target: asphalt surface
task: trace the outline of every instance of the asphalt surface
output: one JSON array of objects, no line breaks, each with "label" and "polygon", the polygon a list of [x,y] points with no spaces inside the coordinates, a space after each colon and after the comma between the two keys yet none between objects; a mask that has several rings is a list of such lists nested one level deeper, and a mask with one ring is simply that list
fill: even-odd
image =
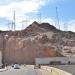
[{"label": "asphalt surface", "polygon": [[0,75],[50,75],[50,73],[44,70],[40,69],[36,69],[29,67],[21,67],[20,69],[8,68],[6,71],[0,72]]},{"label": "asphalt surface", "polygon": [[[70,73],[67,71],[62,70],[57,68],[45,66],[41,66],[41,69],[34,69],[34,65],[24,65],[26,66],[23,65],[19,67],[21,68],[19,69],[15,69],[10,66],[9,65],[6,69],[2,69],[2,72],[0,68],[0,75],[75,75],[75,74]],[[67,68],[69,68],[68,66]],[[74,69],[74,68],[73,67],[73,69]],[[70,69],[70,71],[71,71],[71,70]]]}]

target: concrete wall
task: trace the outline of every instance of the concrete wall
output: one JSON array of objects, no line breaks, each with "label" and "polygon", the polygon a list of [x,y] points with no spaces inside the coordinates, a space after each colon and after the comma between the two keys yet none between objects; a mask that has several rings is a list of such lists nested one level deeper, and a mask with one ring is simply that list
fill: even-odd
[{"label": "concrete wall", "polygon": [[50,67],[59,68],[57,69],[63,70],[67,72],[73,74],[71,75],[75,75],[75,65],[50,65]]},{"label": "concrete wall", "polygon": [[[48,72],[52,74],[50,75],[74,75],[73,73],[69,73],[71,72],[64,70],[66,69],[63,70],[60,68],[53,67],[49,66],[51,67],[47,66],[41,66],[41,68],[47,71],[50,71]],[[70,69],[72,68],[68,68]],[[57,66],[58,66],[58,65],[57,64]],[[61,64],[61,66],[62,66],[62,65]],[[64,66],[65,66],[65,65],[64,64]],[[71,71],[72,70],[70,70],[70,71]]]}]

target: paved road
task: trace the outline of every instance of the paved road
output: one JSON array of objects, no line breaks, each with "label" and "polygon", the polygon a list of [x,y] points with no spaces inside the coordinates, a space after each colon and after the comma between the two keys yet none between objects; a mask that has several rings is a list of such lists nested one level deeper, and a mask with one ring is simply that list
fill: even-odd
[{"label": "paved road", "polygon": [[[64,75],[62,74],[67,75],[72,75],[72,73],[64,72],[66,71],[62,70],[52,67],[45,66],[41,66],[41,69],[34,69],[34,66],[32,65],[27,65],[25,66],[21,66],[20,69],[15,69],[11,67],[7,67],[7,70],[2,71],[1,70],[0,75]],[[73,75],[75,75],[74,73]]]},{"label": "paved road", "polygon": [[9,69],[6,71],[0,72],[0,75],[49,75],[51,74],[47,73],[47,71],[40,69],[27,68],[23,67],[25,68],[17,69],[12,69],[14,68]]}]

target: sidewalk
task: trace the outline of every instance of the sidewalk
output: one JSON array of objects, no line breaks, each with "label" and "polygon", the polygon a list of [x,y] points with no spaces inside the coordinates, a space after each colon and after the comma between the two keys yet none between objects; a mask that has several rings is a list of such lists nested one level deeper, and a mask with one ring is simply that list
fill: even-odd
[{"label": "sidewalk", "polygon": [[6,71],[8,68],[5,67],[5,68],[0,69],[0,72]]}]

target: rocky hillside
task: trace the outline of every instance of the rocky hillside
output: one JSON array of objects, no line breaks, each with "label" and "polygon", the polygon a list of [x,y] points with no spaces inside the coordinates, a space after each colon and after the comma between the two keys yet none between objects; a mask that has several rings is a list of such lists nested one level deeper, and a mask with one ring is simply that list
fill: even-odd
[{"label": "rocky hillside", "polygon": [[21,31],[0,31],[0,50],[2,50],[4,55],[4,62],[10,63],[14,62],[13,63],[17,62],[22,63],[34,63],[34,59],[37,57],[46,57],[61,56],[74,56],[75,54],[75,33],[68,31],[69,32],[61,31],[57,29],[53,26],[48,23],[44,23],[40,24],[36,22],[34,22],[25,29]]}]

